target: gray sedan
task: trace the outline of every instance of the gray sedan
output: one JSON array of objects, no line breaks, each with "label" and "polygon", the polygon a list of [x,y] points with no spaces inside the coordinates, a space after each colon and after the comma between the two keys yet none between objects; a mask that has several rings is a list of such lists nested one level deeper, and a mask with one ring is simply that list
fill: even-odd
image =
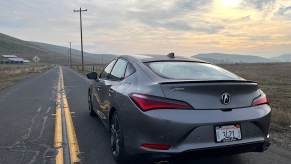
[{"label": "gray sedan", "polygon": [[124,163],[133,156],[148,156],[154,158],[169,157],[186,153],[196,153],[204,150],[235,154],[247,152],[261,152],[269,148],[269,129],[271,114],[271,109],[265,94],[258,87],[256,82],[246,80],[228,71],[207,62],[196,59],[176,56],[172,53],[168,55],[151,55],[121,56],[110,62],[99,76],[94,71],[86,75],[92,82],[88,94],[90,116],[98,115],[110,132],[112,153],[115,160],[119,163]]}]

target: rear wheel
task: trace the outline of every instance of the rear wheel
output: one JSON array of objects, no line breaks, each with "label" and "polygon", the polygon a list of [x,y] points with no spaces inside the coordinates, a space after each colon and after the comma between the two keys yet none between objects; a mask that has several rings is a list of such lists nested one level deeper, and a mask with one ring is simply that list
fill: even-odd
[{"label": "rear wheel", "polygon": [[88,100],[89,112],[90,116],[96,116],[96,114],[94,110],[93,111],[92,101],[90,93],[88,95]]},{"label": "rear wheel", "polygon": [[117,163],[122,164],[127,162],[128,161],[128,157],[124,149],[124,145],[123,140],[124,139],[118,116],[115,111],[112,116],[111,118],[110,125],[111,146],[111,148],[113,157]]}]

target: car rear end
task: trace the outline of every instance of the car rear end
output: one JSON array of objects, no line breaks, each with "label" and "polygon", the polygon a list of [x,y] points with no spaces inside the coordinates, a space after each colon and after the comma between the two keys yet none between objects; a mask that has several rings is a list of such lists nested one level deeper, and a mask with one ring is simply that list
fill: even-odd
[{"label": "car rear end", "polygon": [[[125,134],[124,141],[127,152],[132,155],[149,154],[170,155],[179,154],[187,152],[206,150],[232,150],[228,153],[239,153],[253,151],[264,151],[269,145],[269,129],[271,114],[271,109],[268,103],[266,96],[258,87],[256,82],[247,81],[219,67],[207,63],[184,60],[174,60],[170,60],[146,61],[138,63],[143,72],[152,82],[146,81],[134,84],[127,90],[128,99],[123,100],[128,107],[123,116],[124,121],[123,125]],[[188,72],[183,75],[183,71]],[[234,152],[232,148],[236,148]]]}]

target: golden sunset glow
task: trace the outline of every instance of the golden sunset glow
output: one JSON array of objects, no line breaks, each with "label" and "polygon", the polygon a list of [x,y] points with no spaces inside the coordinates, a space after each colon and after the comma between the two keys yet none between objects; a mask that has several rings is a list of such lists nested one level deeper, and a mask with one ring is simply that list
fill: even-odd
[{"label": "golden sunset glow", "polygon": [[[191,56],[200,53],[206,53],[213,52],[243,54],[256,55],[264,57],[268,57],[291,53],[291,0],[228,0],[193,0],[185,1],[177,0],[163,1],[149,0],[145,1],[139,0],[107,1],[100,0],[88,1],[79,0],[71,1],[62,1],[52,0],[39,3],[39,0],[30,0],[33,2],[28,3],[18,0],[12,1],[1,1],[0,6],[8,6],[0,12],[6,16],[0,18],[1,25],[0,32],[23,39],[50,43],[60,45],[67,46],[68,39],[77,44],[73,44],[73,48],[79,48],[79,20],[77,16],[72,13],[73,9],[81,7],[89,10],[83,14],[83,24],[84,50],[93,53],[126,54],[165,54],[169,52],[174,52],[180,55]],[[42,12],[44,6],[51,13]],[[15,5],[15,1],[19,1],[21,5]],[[15,12],[7,10],[10,6]],[[57,9],[55,4],[58,4]]]}]

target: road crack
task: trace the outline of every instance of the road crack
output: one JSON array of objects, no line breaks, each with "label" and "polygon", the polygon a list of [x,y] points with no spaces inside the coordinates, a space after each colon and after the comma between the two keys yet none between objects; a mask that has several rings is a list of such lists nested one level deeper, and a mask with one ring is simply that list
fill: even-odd
[{"label": "road crack", "polygon": [[[19,137],[19,138],[15,143],[1,147],[0,146],[0,150],[5,150],[14,153],[20,153],[20,157],[17,163],[20,164],[26,163],[30,164],[37,163],[39,158],[41,159],[43,164],[48,163],[54,163],[54,159],[57,153],[57,151],[55,148],[43,143],[40,141],[42,138],[46,129],[46,125],[48,121],[50,111],[51,111],[52,107],[48,107],[45,111],[42,107],[38,107],[35,113],[32,117],[30,121],[29,126],[25,129],[26,133]],[[55,80],[51,97],[49,100],[49,104],[55,104],[56,98],[56,86],[57,82]],[[40,124],[41,124],[40,130],[35,131],[34,127],[35,127]],[[37,134],[35,138],[32,138],[32,134],[33,132]],[[6,159],[2,158],[1,158],[0,163]],[[40,150],[43,149],[45,150]]]}]

